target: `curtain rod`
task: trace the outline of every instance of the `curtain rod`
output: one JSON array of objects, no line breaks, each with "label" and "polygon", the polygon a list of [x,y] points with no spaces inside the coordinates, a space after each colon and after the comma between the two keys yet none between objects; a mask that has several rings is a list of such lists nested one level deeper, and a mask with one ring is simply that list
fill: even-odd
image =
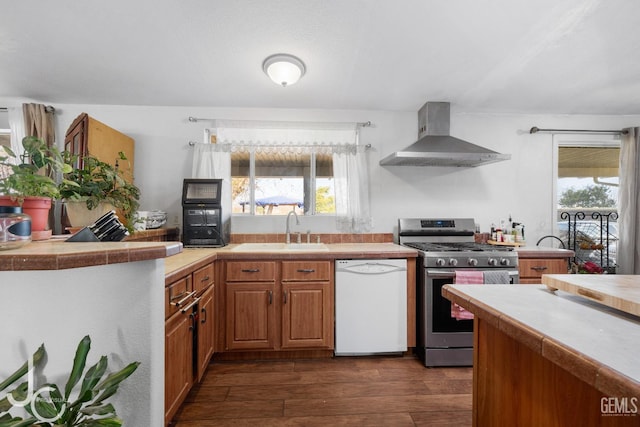
[{"label": "curtain rod", "polygon": [[[209,118],[198,118],[190,116],[188,118],[189,123],[190,122],[195,123],[199,121],[215,121],[219,119]],[[356,125],[360,127],[368,127],[372,126],[372,122],[371,121],[368,121],[364,122],[355,122]]]},{"label": "curtain rod", "polygon": [[[341,147],[345,145],[341,144],[304,144],[304,146],[315,147]],[[273,147],[287,147],[296,146],[295,144],[264,144]],[[189,141],[188,144],[191,147],[195,146],[198,142],[194,141]],[[363,146],[367,149],[373,148],[371,144],[366,144]]]},{"label": "curtain rod", "polygon": [[541,132],[550,133],[574,133],[597,134],[605,134],[624,135],[628,134],[628,130],[596,130],[574,129],[542,129],[535,126],[531,128],[529,133],[532,134]]}]

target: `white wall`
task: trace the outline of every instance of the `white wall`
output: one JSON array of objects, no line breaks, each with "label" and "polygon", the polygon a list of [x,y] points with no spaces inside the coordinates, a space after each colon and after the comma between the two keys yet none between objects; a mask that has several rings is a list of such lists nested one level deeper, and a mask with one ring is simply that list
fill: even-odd
[{"label": "white wall", "polygon": [[[640,125],[640,116],[598,116],[486,114],[471,113],[452,106],[451,135],[512,156],[511,160],[472,168],[381,167],[378,163],[381,158],[414,142],[417,134],[417,112],[261,109],[188,107],[109,106],[53,104],[56,108],[58,141],[62,141],[66,130],[75,117],[84,112],[136,139],[135,179],[142,192],[141,208],[145,210],[159,209],[168,211],[170,225],[181,216],[181,183],[183,178],[191,176],[192,151],[187,142],[203,140],[203,129],[209,125],[206,121],[195,123],[188,122],[188,117],[235,119],[320,121],[372,121],[373,126],[361,130],[361,143],[373,144],[370,152],[372,207],[375,232],[394,232],[398,217],[421,216],[474,217],[484,230],[511,214],[514,220],[525,224],[528,242],[533,245],[540,236],[553,233],[553,137],[549,134],[529,134],[529,128],[614,129]],[[232,232],[284,232],[284,218],[260,218],[232,223]],[[332,221],[303,217],[300,231],[334,232]]]},{"label": "white wall", "polygon": [[[103,354],[108,357],[108,373],[115,372],[133,361],[142,362],[131,377],[122,383],[117,394],[110,400],[127,426],[160,426],[164,421],[164,259],[63,270],[33,271],[0,271],[0,292],[3,296],[3,309],[4,323],[0,329],[0,379],[4,380],[25,362],[30,355],[44,342],[47,353],[46,365],[36,379],[35,390],[48,382],[58,384],[62,389],[68,378],[77,345],[83,336],[90,335],[92,341],[86,369],[96,363]],[[12,414],[24,416],[17,408]]]}]

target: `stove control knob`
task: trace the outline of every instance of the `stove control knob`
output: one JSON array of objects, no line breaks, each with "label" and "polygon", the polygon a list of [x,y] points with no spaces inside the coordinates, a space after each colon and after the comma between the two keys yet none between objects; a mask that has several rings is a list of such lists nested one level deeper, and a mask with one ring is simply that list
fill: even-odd
[{"label": "stove control knob", "polygon": [[496,266],[498,265],[498,261],[497,260],[493,258],[489,258],[488,261],[488,265],[492,266]]},{"label": "stove control knob", "polygon": [[478,260],[474,258],[469,258],[468,261],[468,265],[471,266],[477,266],[478,262]]},{"label": "stove control knob", "polygon": [[445,266],[445,260],[441,258],[438,258],[435,263],[436,263],[436,265],[441,267],[444,266]]},{"label": "stove control knob", "polygon": [[510,260],[506,258],[502,258],[501,260],[500,258],[500,265],[505,266],[509,266],[510,264]]},{"label": "stove control knob", "polygon": [[457,266],[458,262],[458,260],[454,258],[451,258],[449,261],[449,265],[452,266]]}]

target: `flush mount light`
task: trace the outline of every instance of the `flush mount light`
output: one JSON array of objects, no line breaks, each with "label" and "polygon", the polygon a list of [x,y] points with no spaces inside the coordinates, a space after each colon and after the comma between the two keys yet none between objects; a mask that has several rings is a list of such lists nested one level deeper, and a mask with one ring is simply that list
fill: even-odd
[{"label": "flush mount light", "polygon": [[275,54],[266,58],[263,63],[263,70],[275,83],[284,87],[294,84],[305,74],[306,70],[305,64],[297,57],[287,54]]}]

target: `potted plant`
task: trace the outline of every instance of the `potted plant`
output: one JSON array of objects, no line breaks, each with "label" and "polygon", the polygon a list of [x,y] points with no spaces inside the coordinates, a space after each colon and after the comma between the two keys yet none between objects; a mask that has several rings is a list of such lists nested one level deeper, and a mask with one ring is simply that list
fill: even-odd
[{"label": "potted plant", "polygon": [[[138,187],[124,179],[121,172],[118,168],[91,155],[83,156],[81,166],[75,167],[70,166],[78,164],[78,156],[65,151],[63,155],[65,164],[71,167],[63,175],[63,179],[59,187],[60,196],[65,202],[69,218],[72,226],[84,226],[89,225],[94,221],[84,224],[74,223],[72,211],[78,207],[84,210],[95,211],[93,220],[100,216],[106,211],[115,208],[129,231],[132,232],[135,219],[135,214],[139,207],[140,192]],[[127,161],[125,154],[120,151],[118,160]]]},{"label": "potted plant", "polygon": [[[35,390],[33,382],[33,369],[41,369],[46,360],[46,352],[43,344],[36,351],[19,369],[0,384],[0,391],[7,389],[28,374],[27,381],[21,383],[0,400],[0,425],[15,426],[44,426],[53,427],[62,426],[66,427],[81,426],[121,426],[123,422],[117,415],[115,407],[106,401],[116,393],[121,382],[131,375],[139,367],[140,362],[133,362],[117,372],[106,375],[108,361],[106,356],[102,356],[98,362],[85,371],[86,363],[91,343],[91,338],[87,335],[78,344],[70,373],[64,389],[55,384],[47,384]],[[21,408],[28,413],[26,420],[9,412],[17,408]]]},{"label": "potted plant", "polygon": [[51,200],[59,197],[59,187],[55,180],[56,173],[70,171],[70,166],[64,163],[62,155],[56,147],[48,147],[42,139],[32,136],[26,136],[22,141],[24,152],[19,156],[19,160],[13,151],[4,146],[5,156],[0,156],[0,164],[9,170],[8,174],[0,179],[0,204],[12,206],[22,206],[23,212],[31,215],[32,239],[36,240],[49,237],[51,233],[48,226],[49,211],[51,207]]}]

